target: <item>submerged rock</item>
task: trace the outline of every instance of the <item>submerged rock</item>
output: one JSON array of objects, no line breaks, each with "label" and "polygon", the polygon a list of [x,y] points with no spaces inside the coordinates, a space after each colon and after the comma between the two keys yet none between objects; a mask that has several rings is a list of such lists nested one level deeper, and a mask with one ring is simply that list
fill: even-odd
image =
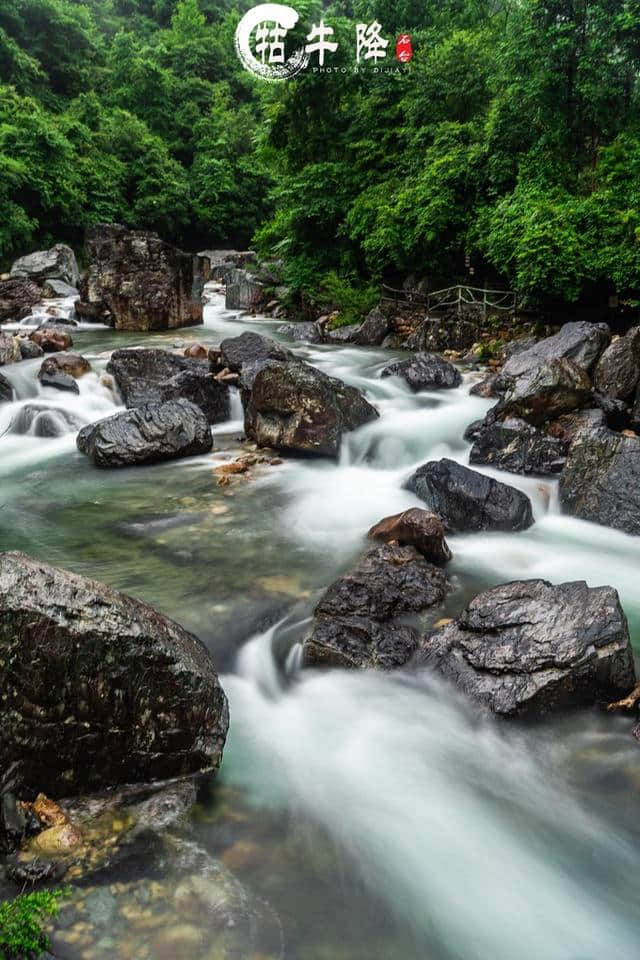
[{"label": "submerged rock", "polygon": [[445,458],[439,461],[431,461],[419,468],[404,486],[413,492],[441,517],[448,532],[500,531],[523,530],[532,525],[533,519],[531,504],[527,496],[519,490],[463,466],[449,459]]},{"label": "submerged rock", "polygon": [[79,270],[73,250],[66,244],[60,243],[47,250],[33,252],[16,260],[11,267],[11,276],[27,278],[39,284],[46,280],[58,280],[75,287],[79,280]]},{"label": "submerged rock", "polygon": [[470,463],[487,465],[518,474],[556,475],[561,471],[564,465],[569,443],[560,439],[548,436],[544,432],[521,419],[511,418],[501,421],[487,417],[474,431],[474,441],[469,457]]},{"label": "submerged rock", "polygon": [[86,247],[89,269],[80,287],[82,301],[78,312],[85,316],[85,310],[120,330],[149,331],[172,329],[202,323],[202,261],[198,257],[184,252],[160,239],[157,233],[127,229],[118,224],[98,224],[87,230]]},{"label": "submerged rock", "polygon": [[394,375],[401,377],[413,391],[444,388],[454,388],[460,385],[462,378],[460,373],[455,366],[437,355],[432,353],[419,353],[414,357],[395,361],[387,365],[381,372],[382,378]]},{"label": "submerged rock", "polygon": [[338,455],[342,438],[345,433],[377,418],[378,413],[358,390],[309,366],[295,362],[269,364],[257,373],[245,409],[245,432],[260,445],[297,453],[334,457]]},{"label": "submerged rock", "polygon": [[13,434],[29,434],[36,437],[53,438],[77,431],[82,428],[84,422],[78,417],[66,410],[37,403],[31,403],[23,406],[18,409],[13,417],[10,429]]},{"label": "submerged rock", "polygon": [[503,379],[508,379],[518,377],[526,373],[530,373],[542,364],[547,364],[560,359],[570,360],[587,372],[591,371],[598,358],[610,341],[610,330],[606,323],[594,324],[584,321],[565,323],[557,334],[539,341],[533,346],[510,357],[504,365],[501,375]]},{"label": "submerged rock", "polygon": [[458,685],[462,690],[497,714],[539,716],[550,711],[610,700],[627,692],[634,685],[635,673],[627,622],[614,589],[610,587],[589,588],[583,581],[554,586],[543,580],[513,581],[477,595],[457,620],[427,634],[413,663],[434,669]]},{"label": "submerged rock", "polygon": [[447,563],[451,558],[451,552],[444,535],[444,526],[440,518],[435,514],[419,508],[411,508],[398,514],[384,518],[372,527],[367,534],[369,538],[386,542],[396,541],[402,546],[413,546],[429,561],[438,564]]},{"label": "submerged rock", "polygon": [[207,418],[199,407],[185,399],[161,403],[151,403],[122,412],[84,427],[79,433],[77,439],[78,449],[89,457],[96,466],[109,468],[136,465],[198,455],[208,452],[213,446],[211,431]]},{"label": "submerged rock", "polygon": [[143,406],[150,402],[161,403],[173,400],[183,399],[195,404],[206,414],[209,423],[225,422],[230,416],[230,398],[228,385],[222,383],[211,374],[207,362],[201,359],[182,356],[159,349],[119,349],[113,353],[107,365],[107,371],[113,375],[127,408]]},{"label": "submerged rock", "polygon": [[560,501],[564,511],[573,516],[617,529],[630,534],[640,535],[640,437],[617,434],[604,426],[594,430],[579,432],[570,448],[566,465],[560,479]]},{"label": "submerged rock", "polygon": [[0,555],[0,713],[3,735],[0,741],[0,767],[19,760],[22,787],[36,792],[45,784],[50,795],[57,796],[129,782],[166,778],[218,767],[228,727],[227,702],[208,653],[197,638],[144,603],[87,578],[46,565],[18,552]]},{"label": "submerged rock", "polygon": [[418,633],[415,627],[397,618],[409,613],[417,613],[442,602],[445,594],[446,580],[443,569],[427,562],[414,547],[385,544],[369,551],[352,570],[331,585],[316,607],[312,632],[303,643],[303,661],[306,666],[374,667],[389,669],[403,665],[412,655],[418,643]]}]

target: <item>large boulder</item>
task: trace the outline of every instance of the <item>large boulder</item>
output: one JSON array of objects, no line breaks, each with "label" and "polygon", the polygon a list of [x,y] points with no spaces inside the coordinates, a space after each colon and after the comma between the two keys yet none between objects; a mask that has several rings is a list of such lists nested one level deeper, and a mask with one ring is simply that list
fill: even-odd
[{"label": "large boulder", "polygon": [[271,339],[254,332],[245,332],[238,336],[223,340],[220,346],[221,364],[234,372],[240,372],[245,364],[250,364],[269,359],[284,362],[296,359],[291,352]]},{"label": "large boulder", "polygon": [[429,563],[414,547],[385,544],[369,551],[352,570],[330,586],[316,607],[312,631],[303,643],[303,661],[306,666],[374,667],[386,669],[397,667],[407,662],[416,649],[419,635],[415,627],[401,618],[424,611],[441,603],[445,595],[446,579],[443,569]]},{"label": "large boulder", "polygon": [[442,564],[451,559],[451,552],[445,538],[444,526],[440,518],[435,514],[420,508],[410,508],[398,514],[386,517],[369,529],[368,538],[385,542],[397,541],[401,546],[413,546],[431,563]]},{"label": "large boulder", "polygon": [[323,339],[321,330],[316,322],[309,321],[302,321],[284,324],[278,328],[278,332],[290,337],[295,342],[318,343]]},{"label": "large boulder", "polygon": [[29,279],[18,277],[13,277],[9,279],[0,281],[0,322],[19,322],[31,312],[33,306],[41,300],[42,296],[39,286]]},{"label": "large boulder", "polygon": [[144,603],[87,578],[46,565],[20,553],[0,554],[0,724],[0,769],[17,761],[23,786],[28,791],[45,790],[55,796],[111,787],[115,784],[168,778],[219,767],[228,725],[228,705],[208,652],[197,638]]},{"label": "large boulder", "polygon": [[640,437],[617,434],[604,426],[591,431],[580,431],[570,447],[566,465],[560,479],[560,502],[565,512],[579,518],[615,528],[630,534],[640,535]]},{"label": "large boulder", "polygon": [[43,362],[40,369],[40,374],[58,371],[77,379],[90,372],[91,366],[88,360],[79,354],[64,351],[48,356]]},{"label": "large boulder", "polygon": [[13,389],[11,383],[0,373],[0,402],[10,402],[13,397]]},{"label": "large boulder", "polygon": [[19,339],[9,334],[0,333],[0,366],[11,364],[19,361],[22,359],[20,350]]},{"label": "large boulder", "polygon": [[263,283],[256,279],[254,275],[243,269],[232,269],[226,275],[225,307],[229,310],[255,311],[263,303],[265,295],[265,288]]},{"label": "large boulder", "polygon": [[528,349],[516,353],[510,357],[504,365],[501,376],[505,379],[518,377],[554,360],[564,359],[572,361],[585,371],[591,371],[599,357],[610,341],[610,331],[606,323],[595,324],[584,321],[578,321],[564,324],[557,334],[539,341]]},{"label": "large boulder", "polygon": [[624,336],[613,341],[603,353],[598,362],[593,375],[593,383],[596,391],[617,400],[629,400],[633,395],[640,380],[640,327],[635,327]]},{"label": "large boulder", "polygon": [[461,465],[447,458],[437,461],[431,461],[419,468],[405,484],[406,488],[412,491],[434,512],[440,516],[448,532],[501,531],[514,531],[527,529],[533,522],[531,502],[525,494],[514,488]]},{"label": "large boulder", "polygon": [[436,354],[430,353],[419,353],[414,357],[395,361],[385,366],[381,372],[381,377],[386,377],[394,375],[402,378],[413,391],[447,388],[456,388],[462,381],[461,374],[455,366]]},{"label": "large boulder", "polygon": [[164,403],[151,403],[119,413],[84,427],[79,433],[77,439],[78,449],[89,457],[96,466],[109,468],[142,464],[198,455],[210,451],[213,444],[209,422],[200,407],[186,400],[177,400]]},{"label": "large boulder", "polygon": [[178,355],[159,349],[119,349],[113,353],[107,365],[107,371],[113,375],[127,408],[142,406],[150,402],[161,403],[171,400],[185,399],[202,408],[210,423],[225,422],[230,416],[230,398],[228,386],[215,378],[210,372],[207,361]]},{"label": "large boulder", "polygon": [[78,267],[73,250],[65,244],[60,243],[47,250],[33,252],[16,260],[11,267],[11,276],[26,278],[37,283],[41,284],[46,280],[58,280],[70,285],[77,286],[80,276]]},{"label": "large boulder", "polygon": [[[99,224],[87,230],[86,247],[89,270],[80,287],[82,303],[90,305],[90,311],[119,330],[140,331],[166,330],[202,323],[202,264],[198,257],[184,252],[161,240],[156,233],[129,230],[122,226]],[[84,316],[84,306],[77,311]]]},{"label": "large boulder", "polygon": [[45,281],[43,285],[42,292],[44,297],[49,298],[56,298],[79,297],[79,292],[77,287],[60,280],[53,279]]},{"label": "large boulder", "polygon": [[337,457],[343,434],[377,418],[378,413],[358,390],[307,365],[295,362],[271,364],[258,371],[245,407],[245,432],[261,446],[268,446],[295,453]]},{"label": "large boulder", "polygon": [[223,283],[227,283],[233,271],[243,267],[248,264],[256,264],[256,255],[254,251],[239,251],[232,249],[221,249],[219,250],[203,250],[198,252],[198,256],[202,262],[204,282],[217,281]]},{"label": "large boulder", "polygon": [[391,327],[389,319],[380,307],[376,305],[367,315],[354,334],[352,342],[361,346],[379,346],[391,331]]},{"label": "large boulder", "polygon": [[519,417],[533,424],[540,424],[586,405],[591,400],[591,381],[584,369],[571,360],[559,358],[530,367],[513,379],[501,404],[502,415]]},{"label": "large boulder", "polygon": [[555,475],[561,471],[564,465],[569,443],[558,438],[549,436],[540,429],[518,418],[508,418],[502,421],[487,416],[474,431],[474,440],[469,457],[470,463],[487,465],[503,470],[518,474]]},{"label": "large boulder", "polygon": [[457,620],[429,633],[423,641],[414,663],[438,671],[496,714],[539,716],[551,711],[616,699],[633,688],[635,677],[633,656],[626,619],[615,590],[609,586],[590,588],[583,582],[566,583],[556,586],[542,580],[510,582],[477,595]]}]

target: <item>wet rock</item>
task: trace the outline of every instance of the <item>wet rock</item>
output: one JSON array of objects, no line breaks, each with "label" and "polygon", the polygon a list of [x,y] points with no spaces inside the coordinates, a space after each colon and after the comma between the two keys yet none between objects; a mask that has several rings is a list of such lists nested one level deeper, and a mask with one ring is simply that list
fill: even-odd
[{"label": "wet rock", "polygon": [[67,352],[60,352],[46,358],[41,365],[40,372],[50,372],[59,371],[77,379],[90,372],[91,366],[88,360],[81,355]]},{"label": "wet rock", "polygon": [[230,416],[230,398],[228,385],[217,380],[209,371],[208,363],[200,359],[189,358],[158,349],[122,349],[113,352],[106,369],[114,376],[127,408],[141,407],[151,402],[162,403],[174,400],[186,400],[198,406],[204,413],[210,423],[225,422]]},{"label": "wet rock", "polygon": [[315,322],[297,322],[286,324],[278,328],[278,332],[291,337],[296,342],[318,343],[322,341],[322,334]]},{"label": "wet rock", "polygon": [[623,430],[632,425],[633,417],[632,407],[624,401],[594,391],[592,397],[592,402],[596,407],[602,411],[607,426],[614,430]]},{"label": "wet rock", "polygon": [[56,298],[79,297],[79,292],[76,286],[65,282],[61,280],[49,279],[43,284],[42,293],[45,298]]},{"label": "wet rock", "polygon": [[248,404],[251,391],[258,373],[268,367],[278,367],[283,361],[272,359],[264,359],[244,363],[239,374],[237,381],[241,394],[244,407]]},{"label": "wet rock", "polygon": [[36,437],[53,438],[64,435],[70,432],[76,432],[84,426],[84,421],[69,411],[44,404],[33,403],[24,405],[18,409],[13,417],[10,428],[12,433],[23,435],[29,434]]},{"label": "wet rock", "polygon": [[10,382],[0,373],[0,403],[5,402],[10,402],[13,398],[13,388]]},{"label": "wet rock", "polygon": [[60,243],[47,250],[33,252],[16,260],[11,267],[11,276],[27,278],[37,283],[41,283],[46,280],[60,280],[75,287],[79,280],[79,270],[73,250],[65,244]]},{"label": "wet rock", "polygon": [[55,367],[44,368],[44,364],[38,374],[38,378],[43,387],[48,387],[63,391],[79,394],[79,387],[74,377],[61,371]]},{"label": "wet rock", "polygon": [[142,331],[166,330],[202,323],[202,307],[201,296],[203,284],[202,263],[198,257],[184,252],[160,239],[156,233],[128,229],[116,224],[99,224],[87,230],[86,247],[89,269],[80,286],[82,303],[91,305],[96,314],[119,330]]},{"label": "wet rock", "polygon": [[0,794],[0,854],[6,854],[17,850],[25,837],[27,826],[25,813],[13,793],[7,791]]},{"label": "wet rock", "polygon": [[527,336],[506,342],[502,350],[502,359],[504,363],[511,357],[535,346],[536,342],[535,338],[531,336]]},{"label": "wet rock", "polygon": [[640,437],[618,435],[604,426],[594,430],[579,432],[570,448],[565,468],[560,479],[560,500],[563,510],[570,515],[618,529],[630,534],[640,535]]},{"label": "wet rock", "polygon": [[530,367],[511,381],[510,385],[501,404],[501,411],[503,416],[519,417],[533,424],[540,424],[586,405],[591,400],[591,382],[584,370],[571,360],[559,358]]},{"label": "wet rock", "polygon": [[378,417],[377,412],[358,390],[307,365],[293,362],[267,366],[256,375],[245,410],[245,433],[260,445],[297,453],[336,457],[344,434]]},{"label": "wet rock", "polygon": [[36,359],[42,357],[44,353],[43,349],[38,344],[31,340],[20,337],[19,340],[19,347],[22,360],[29,359]]},{"label": "wet rock", "polygon": [[0,744],[0,767],[19,759],[23,787],[36,791],[44,783],[50,795],[68,794],[122,783],[171,777],[218,767],[229,719],[226,701],[208,653],[198,639],[145,604],[97,582],[35,561],[19,552],[0,555],[0,686],[3,691],[0,713],[3,734]]},{"label": "wet rock", "polygon": [[46,353],[50,353],[69,350],[73,345],[73,341],[71,335],[67,330],[57,327],[45,327],[36,330],[30,334],[29,339],[40,347]]},{"label": "wet rock", "polygon": [[25,859],[21,859],[19,854],[13,854],[5,860],[5,871],[8,879],[17,886],[23,888],[28,888],[42,884],[58,882],[65,875],[65,866],[59,862],[54,860],[29,857]]},{"label": "wet rock", "polygon": [[546,431],[549,436],[565,442],[568,446],[575,438],[580,430],[592,430],[605,425],[605,417],[603,411],[597,408],[589,408],[564,415],[546,425]]},{"label": "wet rock", "polygon": [[610,341],[610,331],[607,325],[603,323],[594,324],[584,321],[565,323],[557,334],[539,341],[533,346],[526,350],[518,352],[507,360],[502,370],[502,378],[506,379],[518,377],[536,370],[541,364],[545,365],[557,360],[570,360],[587,372],[591,371],[599,357]]},{"label": "wet rock", "polygon": [[29,315],[32,309],[42,298],[40,287],[29,279],[14,277],[9,279],[0,281],[0,322],[17,322]]},{"label": "wet rock", "polygon": [[228,272],[226,277],[225,306],[227,310],[234,310],[253,311],[257,310],[264,300],[265,292],[264,284],[255,278],[255,276],[246,270],[234,268]]},{"label": "wet rock", "polygon": [[0,333],[0,366],[8,365],[20,361],[21,357],[19,342],[17,338],[9,334],[4,334]]},{"label": "wet rock", "polygon": [[497,714],[537,716],[556,710],[609,700],[626,692],[634,685],[635,673],[627,623],[615,590],[610,587],[589,588],[583,581],[555,586],[541,579],[508,583],[479,594],[455,621],[429,633],[422,642],[414,663],[436,670],[455,683],[466,693]]},{"label": "wet rock", "polygon": [[369,538],[386,542],[396,541],[402,546],[414,546],[430,563],[443,564],[451,560],[451,552],[444,535],[444,527],[440,518],[435,514],[419,508],[411,508],[398,514],[384,518],[370,529],[368,533]]},{"label": "wet rock", "polygon": [[462,381],[461,374],[454,365],[435,354],[419,353],[414,357],[395,361],[385,367],[381,372],[382,378],[394,375],[401,377],[413,391],[443,388],[456,388]]},{"label": "wet rock", "polygon": [[500,395],[499,382],[499,376],[496,374],[490,374],[482,380],[475,383],[470,390],[470,395],[486,398],[494,398]]},{"label": "wet rock", "polygon": [[484,464],[517,474],[555,475],[561,471],[564,465],[568,448],[568,442],[546,435],[543,431],[520,419],[508,417],[505,421],[494,420],[488,416],[476,431],[469,459],[471,464]]},{"label": "wet rock", "polygon": [[209,422],[200,407],[186,400],[176,400],[163,403],[151,403],[125,411],[84,427],[79,433],[77,439],[78,449],[90,458],[97,467],[110,468],[144,464],[203,454],[211,450],[213,444]]},{"label": "wet rock", "polygon": [[429,508],[440,516],[448,532],[471,532],[485,530],[506,531],[527,529],[533,522],[531,503],[526,495],[514,488],[445,458],[439,461],[431,461],[419,468],[404,486],[426,503]]},{"label": "wet rock", "polygon": [[223,340],[220,346],[221,364],[233,372],[239,372],[243,369],[244,365],[266,360],[276,360],[282,362],[290,361],[295,359],[292,353],[269,338],[253,332],[245,332],[239,336]]},{"label": "wet rock", "polygon": [[441,603],[445,595],[446,579],[443,569],[427,562],[414,547],[385,544],[369,551],[352,570],[331,585],[316,607],[312,632],[303,643],[303,661],[306,666],[372,667],[388,669],[403,665],[412,656],[418,641],[418,632],[414,627],[398,618],[409,613],[417,613]]},{"label": "wet rock", "polygon": [[359,328],[356,324],[349,324],[331,329],[327,327],[324,328],[324,338],[327,343],[341,344],[355,342],[355,337]]},{"label": "wet rock", "polygon": [[376,306],[369,312],[364,320],[359,326],[353,337],[353,342],[358,345],[365,346],[380,346],[391,330],[390,322],[388,318],[380,307]]},{"label": "wet rock", "polygon": [[635,327],[624,336],[613,341],[607,348],[601,356],[594,371],[593,382],[595,390],[616,400],[629,400],[633,395],[640,380],[640,327]]},{"label": "wet rock", "polygon": [[207,360],[208,356],[208,349],[203,345],[199,343],[195,343],[188,346],[184,349],[183,355],[188,358]]}]

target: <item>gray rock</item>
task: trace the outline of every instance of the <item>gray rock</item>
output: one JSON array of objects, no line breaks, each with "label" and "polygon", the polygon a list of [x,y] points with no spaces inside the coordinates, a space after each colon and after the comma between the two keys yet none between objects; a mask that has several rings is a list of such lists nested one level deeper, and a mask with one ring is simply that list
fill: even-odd
[{"label": "gray rock", "polygon": [[506,531],[527,529],[533,522],[531,503],[526,495],[516,489],[445,458],[439,461],[431,461],[419,468],[404,486],[415,493],[434,512],[440,516],[448,532],[471,532],[485,530]]},{"label": "gray rock", "polygon": [[324,338],[326,342],[337,344],[352,343],[360,327],[356,324],[347,324],[330,330],[326,325],[324,328]]},{"label": "gray rock", "polygon": [[294,341],[298,342],[317,343],[322,341],[322,334],[315,322],[297,322],[286,324],[279,328],[278,332],[291,337]]},{"label": "gray rock", "polygon": [[469,391],[470,395],[486,398],[494,398],[500,395],[499,382],[499,376],[496,374],[490,374],[480,381],[475,383]]},{"label": "gray rock", "polygon": [[8,365],[21,360],[21,356],[19,342],[17,338],[10,334],[6,334],[0,333],[0,366]]},{"label": "gray rock", "polygon": [[83,428],[77,436],[77,448],[89,457],[96,466],[109,468],[143,464],[202,454],[211,450],[213,444],[209,423],[201,408],[186,400],[177,400],[164,403],[151,403],[119,413]]},{"label": "gray rock", "polygon": [[119,224],[98,224],[88,229],[85,243],[89,269],[80,286],[81,302],[75,307],[79,315],[91,319],[101,319],[119,330],[138,331],[151,331],[173,329],[202,323],[202,293],[203,285],[202,260],[163,241],[153,232],[129,230]]},{"label": "gray rock", "polygon": [[228,727],[228,705],[208,653],[197,638],[147,605],[95,581],[41,563],[21,553],[0,554],[0,719],[3,733],[0,743],[0,768],[19,760],[23,788],[37,792],[45,786],[48,794],[58,796],[130,782],[168,778],[218,767]]},{"label": "gray rock", "polygon": [[220,346],[221,358],[221,364],[234,372],[240,372],[245,364],[271,359],[284,362],[295,359],[292,353],[269,338],[253,332],[245,332],[239,336],[223,340]]},{"label": "gray rock", "polygon": [[573,516],[618,529],[630,534],[640,535],[640,438],[618,434],[604,427],[589,431],[580,431],[570,447],[566,465],[560,479],[560,501],[564,511]]},{"label": "gray rock", "polygon": [[419,353],[414,357],[395,361],[387,365],[381,372],[382,378],[394,375],[402,378],[413,391],[445,388],[450,389],[459,386],[462,381],[461,374],[454,365],[435,354],[425,353]]},{"label": "gray rock", "polygon": [[624,336],[613,341],[601,356],[594,371],[593,380],[595,391],[617,400],[629,400],[633,395],[640,380],[640,327],[635,327]]},{"label": "gray rock", "polygon": [[352,570],[331,585],[316,607],[312,632],[303,643],[303,661],[306,666],[374,667],[386,669],[402,666],[412,655],[419,640],[416,628],[398,618],[411,613],[415,614],[441,603],[445,595],[446,579],[442,569],[429,563],[414,547],[385,544],[369,551]]},{"label": "gray rock", "polygon": [[344,434],[378,417],[378,413],[358,390],[307,365],[294,362],[271,364],[260,371],[255,378],[245,409],[245,433],[261,446],[268,446],[295,453],[337,457]]},{"label": "gray rock", "polygon": [[42,299],[41,291],[38,285],[29,279],[20,277],[13,277],[9,279],[0,281],[0,322],[7,321],[18,322],[31,313],[32,308]]},{"label": "gray rock", "polygon": [[627,623],[615,590],[610,587],[589,588],[584,582],[567,583],[556,586],[540,579],[505,584],[478,594],[456,621],[427,634],[413,663],[434,669],[455,683],[467,694],[501,716],[524,715],[538,717],[551,711],[616,699],[630,691],[635,681],[634,664]]},{"label": "gray rock", "polygon": [[42,290],[43,296],[47,298],[64,298],[72,296],[79,297],[79,292],[77,287],[60,280],[50,279],[44,282]]},{"label": "gray rock", "polygon": [[557,334],[539,341],[530,348],[516,353],[509,358],[502,369],[502,378],[518,377],[554,360],[562,359],[571,360],[587,372],[593,368],[598,358],[610,341],[610,331],[607,325],[603,323],[594,324],[584,321],[565,323]]},{"label": "gray rock", "polygon": [[388,318],[380,307],[381,306],[377,306],[372,309],[358,328],[353,337],[353,342],[358,345],[365,346],[379,346],[390,332],[391,326]]},{"label": "gray rock", "polygon": [[22,360],[23,359],[36,359],[44,356],[44,351],[38,344],[30,340],[19,337],[19,347]]},{"label": "gray rock", "polygon": [[31,403],[20,407],[13,417],[10,428],[12,433],[22,435],[28,434],[37,437],[51,438],[65,435],[71,432],[76,432],[83,427],[83,421],[68,411],[38,403]]},{"label": "gray rock", "polygon": [[38,378],[43,387],[48,387],[63,391],[79,394],[79,387],[74,377],[54,367],[47,367],[43,364],[38,374]]},{"label": "gray rock", "polygon": [[564,465],[569,443],[556,438],[547,436],[543,431],[520,419],[508,417],[505,421],[494,420],[488,416],[475,432],[474,441],[469,458],[471,464],[482,464],[519,474],[554,475],[561,471]]},{"label": "gray rock", "polygon": [[65,244],[60,243],[47,250],[37,251],[20,258],[13,263],[10,273],[12,277],[24,277],[38,283],[48,280],[59,280],[76,287],[80,277],[79,270],[73,250]]},{"label": "gray rock", "polygon": [[227,273],[225,299],[225,307],[229,310],[238,310],[253,311],[257,310],[264,300],[265,292],[264,284],[257,280],[254,275],[245,270],[235,269]]},{"label": "gray rock", "polygon": [[114,351],[105,369],[114,376],[127,408],[140,407],[150,402],[159,403],[181,399],[195,403],[206,415],[210,423],[224,422],[230,417],[230,402],[229,387],[211,375],[207,361],[182,356],[158,349],[122,349]]},{"label": "gray rock", "polygon": [[571,360],[561,358],[531,366],[512,380],[501,404],[501,416],[519,417],[533,424],[540,424],[586,405],[591,400],[591,383],[586,371]]},{"label": "gray rock", "polygon": [[5,402],[10,402],[13,398],[13,388],[10,382],[0,372],[0,403]]}]

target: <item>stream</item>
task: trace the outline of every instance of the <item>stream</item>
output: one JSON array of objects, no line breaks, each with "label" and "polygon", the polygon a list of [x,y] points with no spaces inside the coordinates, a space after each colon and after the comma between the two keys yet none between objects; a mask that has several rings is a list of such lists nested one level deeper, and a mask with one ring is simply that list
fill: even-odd
[{"label": "stream", "polygon": [[[394,353],[380,349],[286,343],[295,352],[327,373],[363,389],[381,416],[345,439],[338,463],[308,459],[258,464],[247,477],[219,487],[214,466],[245,451],[240,400],[234,396],[231,421],[215,426],[213,453],[155,467],[98,471],[74,447],[78,427],[117,411],[120,401],[101,376],[112,348],[132,345],[215,344],[250,328],[285,341],[280,322],[225,311],[223,295],[213,292],[205,309],[205,326],[160,334],[123,334],[104,328],[73,329],[74,350],[89,358],[94,371],[79,380],[79,397],[38,385],[39,359],[2,368],[18,399],[0,407],[0,550],[17,549],[137,595],[199,635],[211,651],[230,702],[231,723],[221,771],[209,798],[192,811],[194,837],[276,911],[283,925],[287,960],[636,960],[640,952],[640,818],[640,747],[630,734],[630,718],[588,710],[529,727],[481,720],[460,695],[435,678],[342,671],[297,673],[298,645],[321,590],[355,561],[372,523],[419,502],[402,484],[418,465],[444,456],[468,463],[464,429],[492,404],[468,393],[478,373],[466,373],[459,389],[414,394],[398,379],[378,376]],[[509,580],[541,577],[557,583],[582,578],[591,586],[611,583],[618,591],[640,653],[640,592],[638,588],[639,539],[560,514],[555,481],[486,471],[525,491],[532,501],[536,522],[527,532],[448,536],[453,558],[447,569],[452,584],[444,615],[454,615],[480,589]]]}]

